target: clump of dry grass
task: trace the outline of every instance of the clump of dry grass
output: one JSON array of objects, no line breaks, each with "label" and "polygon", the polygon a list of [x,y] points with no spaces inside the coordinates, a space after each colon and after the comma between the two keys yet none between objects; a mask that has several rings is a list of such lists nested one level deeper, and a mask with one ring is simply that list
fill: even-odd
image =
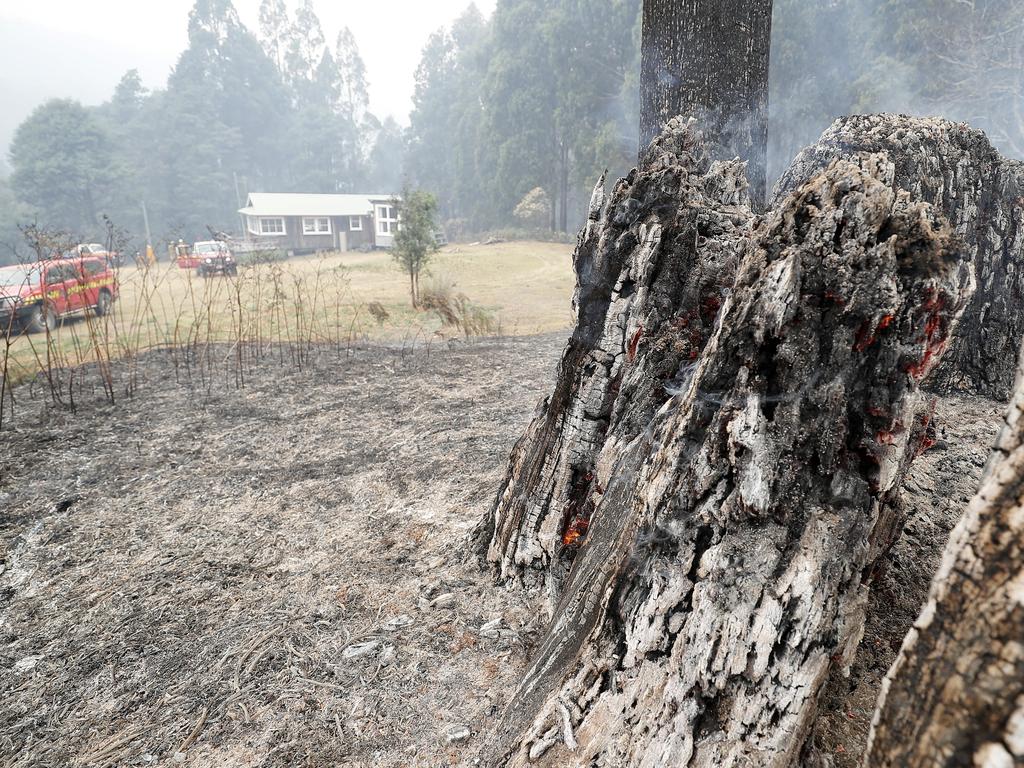
[{"label": "clump of dry grass", "polygon": [[498,324],[492,313],[474,303],[464,293],[455,291],[455,284],[449,279],[443,276],[435,276],[421,292],[420,305],[424,310],[436,312],[443,325],[458,329],[465,337],[492,335],[498,332]]},{"label": "clump of dry grass", "polygon": [[368,304],[367,309],[369,313],[379,325],[383,325],[391,316],[380,302],[375,301]]}]

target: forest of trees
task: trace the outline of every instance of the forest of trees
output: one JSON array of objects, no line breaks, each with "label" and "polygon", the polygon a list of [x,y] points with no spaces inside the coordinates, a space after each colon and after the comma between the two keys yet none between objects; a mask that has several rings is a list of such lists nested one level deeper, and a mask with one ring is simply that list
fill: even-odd
[{"label": "forest of trees", "polygon": [[[369,83],[355,38],[347,29],[328,41],[311,0],[290,8],[284,0],[262,0],[257,31],[245,28],[230,0],[197,0],[189,18],[189,40],[164,89],[147,91],[134,69],[124,75],[107,103],[94,107],[60,99],[42,104],[18,129],[9,151],[10,178],[0,180],[0,259],[12,260],[21,246],[17,223],[34,220],[94,239],[101,235],[103,213],[141,241],[143,200],[156,238],[195,237],[210,227],[236,231],[238,201],[247,191],[392,192],[406,183],[433,192],[450,237],[514,227],[572,233],[583,221],[588,193],[602,170],[619,175],[635,164],[639,118],[640,0],[500,0],[490,19],[471,4],[452,24],[431,34],[415,76],[414,107],[407,127],[369,113]],[[1024,0],[963,2],[945,0],[777,0],[772,29],[768,184],[839,114],[887,111],[940,113],[984,129],[1005,155],[1024,156],[1024,121],[1017,99],[1023,84],[1019,23]],[[514,213],[529,195],[528,219]]]}]

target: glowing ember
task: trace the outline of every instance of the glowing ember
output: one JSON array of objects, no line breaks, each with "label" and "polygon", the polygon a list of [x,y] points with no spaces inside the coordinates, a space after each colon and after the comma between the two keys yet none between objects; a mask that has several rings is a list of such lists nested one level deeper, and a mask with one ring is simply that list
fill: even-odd
[{"label": "glowing ember", "polygon": [[564,547],[569,547],[578,544],[586,534],[589,528],[589,520],[584,518],[577,518],[569,527],[564,534],[562,538],[562,543]]}]

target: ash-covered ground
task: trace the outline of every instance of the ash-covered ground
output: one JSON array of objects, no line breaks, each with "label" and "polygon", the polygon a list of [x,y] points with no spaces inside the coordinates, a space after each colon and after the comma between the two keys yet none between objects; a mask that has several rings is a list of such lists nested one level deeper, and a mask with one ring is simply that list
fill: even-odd
[{"label": "ash-covered ground", "polygon": [[15,432],[3,432],[0,455],[0,766],[128,766],[154,764],[201,766],[432,766],[458,763],[520,675],[540,620],[517,593],[493,588],[490,576],[465,560],[464,538],[495,495],[508,452],[550,383],[564,334],[423,350],[404,357],[393,350],[371,349],[297,373],[268,363],[240,392],[223,387],[211,395],[174,382],[172,365],[159,354],[149,355],[137,398],[114,407],[80,402],[75,415],[45,407],[22,390]]},{"label": "ash-covered ground", "polygon": [[[544,625],[528,595],[495,586],[467,554],[466,535],[494,498],[509,450],[550,388],[565,334],[421,348],[411,355],[378,346],[295,370],[268,363],[250,374],[244,389],[192,387],[177,380],[167,355],[153,352],[142,361],[139,394],[114,406],[80,396],[76,413],[47,406],[41,389],[20,389],[15,429],[0,433],[0,767],[49,766],[445,766],[467,759],[510,694]],[[938,404],[940,443],[914,466],[907,490],[911,521],[875,587],[866,638],[850,677],[833,680],[825,699],[817,743],[842,768],[858,763],[880,680],[917,613],[948,532],[974,492],[1002,411],[1001,403],[953,397]]]}]

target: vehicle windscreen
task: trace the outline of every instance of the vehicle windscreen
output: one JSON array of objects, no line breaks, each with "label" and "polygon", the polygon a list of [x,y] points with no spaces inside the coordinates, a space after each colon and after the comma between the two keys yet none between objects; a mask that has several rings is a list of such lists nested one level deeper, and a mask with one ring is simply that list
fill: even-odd
[{"label": "vehicle windscreen", "polygon": [[29,270],[19,267],[8,267],[6,268],[0,268],[0,290],[6,289],[11,290],[18,290],[24,287],[37,285],[39,281],[39,271],[34,269]]},{"label": "vehicle windscreen", "polygon": [[205,255],[218,254],[224,251],[224,247],[217,243],[198,243],[195,247],[195,253]]}]

